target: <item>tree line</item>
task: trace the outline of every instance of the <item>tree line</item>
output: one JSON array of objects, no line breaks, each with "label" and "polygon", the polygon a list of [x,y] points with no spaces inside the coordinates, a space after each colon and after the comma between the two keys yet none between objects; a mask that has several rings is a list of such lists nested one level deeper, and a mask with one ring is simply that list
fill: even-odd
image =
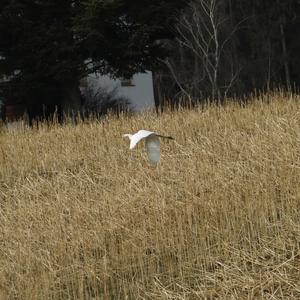
[{"label": "tree line", "polygon": [[156,41],[163,39],[168,39],[173,37],[172,28],[180,11],[186,4],[186,0],[161,1],[157,0],[46,0],[1,0],[0,5],[0,74],[3,78],[0,88],[3,100],[26,104],[30,118],[51,113],[57,108],[64,112],[80,110],[81,101],[79,83],[81,79],[94,72],[116,76],[130,77],[134,72],[141,72],[157,67],[158,59],[166,56],[165,47]]},{"label": "tree line", "polygon": [[79,110],[82,101],[79,89],[79,80],[94,72],[119,77],[129,77],[136,72],[153,70],[155,75],[156,105],[163,105],[165,99],[175,102],[183,98],[193,101],[200,101],[208,98],[220,100],[229,97],[244,95],[255,90],[267,90],[281,86],[291,91],[299,88],[300,76],[300,41],[299,37],[300,25],[299,16],[300,4],[298,0],[275,1],[245,0],[164,0],[68,0],[64,1],[52,0],[37,1],[33,0],[2,0],[0,4],[0,79],[0,95],[5,103],[8,99],[25,104],[32,118],[43,113],[52,113],[57,107],[62,111]]},{"label": "tree line", "polygon": [[181,98],[197,101],[207,98],[221,100],[227,97],[245,96],[255,90],[266,91],[278,88],[297,91],[300,81],[300,14],[300,2],[296,0],[279,1],[241,0],[194,0],[189,3],[179,18],[174,28],[176,38],[168,43],[171,55],[163,61],[165,68],[156,74],[157,85],[159,89],[157,93],[160,100],[169,99],[175,101]]}]

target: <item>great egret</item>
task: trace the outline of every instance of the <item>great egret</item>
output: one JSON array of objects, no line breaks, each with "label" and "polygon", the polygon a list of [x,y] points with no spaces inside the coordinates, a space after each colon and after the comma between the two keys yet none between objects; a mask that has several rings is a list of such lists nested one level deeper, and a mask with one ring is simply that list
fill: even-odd
[{"label": "great egret", "polygon": [[128,137],[130,140],[130,149],[133,149],[136,145],[139,142],[143,139],[145,139],[145,145],[148,157],[151,163],[155,164],[159,162],[160,158],[160,142],[159,138],[173,139],[173,137],[169,136],[165,136],[158,134],[157,133],[145,130],[139,130],[137,133],[133,134],[124,134],[123,137]]}]

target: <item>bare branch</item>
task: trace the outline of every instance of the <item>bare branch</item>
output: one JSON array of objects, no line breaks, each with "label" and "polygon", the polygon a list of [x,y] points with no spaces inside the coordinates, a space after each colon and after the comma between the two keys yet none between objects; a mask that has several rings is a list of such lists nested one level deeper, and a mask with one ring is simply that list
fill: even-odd
[{"label": "bare branch", "polygon": [[180,89],[182,93],[188,97],[189,99],[190,100],[191,100],[191,96],[190,95],[182,86],[179,80],[178,80],[173,68],[171,64],[168,60],[169,59],[161,60],[163,59],[159,59],[159,61],[163,62],[169,69],[176,83]]}]

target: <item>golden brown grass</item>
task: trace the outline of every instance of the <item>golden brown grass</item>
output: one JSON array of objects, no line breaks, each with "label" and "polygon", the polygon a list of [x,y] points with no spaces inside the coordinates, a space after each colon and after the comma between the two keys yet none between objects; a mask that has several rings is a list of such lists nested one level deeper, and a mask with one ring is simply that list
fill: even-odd
[{"label": "golden brown grass", "polygon": [[[153,114],[146,114],[130,118],[115,119],[111,117],[102,122],[91,121],[74,126],[44,125],[37,129],[19,129],[0,132],[0,299],[300,299],[300,98],[278,95],[271,96],[269,104],[256,100],[244,107],[230,103],[222,107],[209,106],[202,110],[167,112],[158,117]],[[127,140],[122,139],[121,134],[144,128],[172,135],[177,139],[162,143],[163,158],[158,167],[150,167],[142,146],[130,152]]]}]

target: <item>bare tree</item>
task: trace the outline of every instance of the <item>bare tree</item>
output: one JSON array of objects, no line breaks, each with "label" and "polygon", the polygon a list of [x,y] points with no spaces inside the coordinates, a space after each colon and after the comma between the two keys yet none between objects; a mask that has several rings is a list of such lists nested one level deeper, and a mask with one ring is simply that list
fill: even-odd
[{"label": "bare tree", "polygon": [[[209,91],[205,93],[210,95],[211,99],[219,99],[227,94],[230,89],[234,84],[238,77],[239,69],[229,57],[225,55],[225,48],[238,28],[239,24],[228,30],[229,25],[225,23],[229,20],[224,8],[226,1],[216,0],[195,0],[189,6],[187,11],[182,15],[176,28],[177,34],[177,40],[180,46],[189,50],[194,55],[194,72],[193,85],[209,86]],[[222,73],[226,75],[221,78],[221,72],[221,68],[227,68],[226,72],[223,69]],[[174,69],[171,73],[175,74]],[[179,80],[175,78],[176,82]]]}]

